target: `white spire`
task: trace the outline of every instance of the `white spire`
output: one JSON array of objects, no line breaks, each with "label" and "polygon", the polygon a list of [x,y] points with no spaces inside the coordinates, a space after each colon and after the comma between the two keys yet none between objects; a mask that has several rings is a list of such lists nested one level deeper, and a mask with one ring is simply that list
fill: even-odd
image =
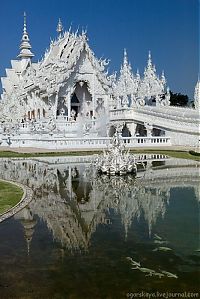
[{"label": "white spire", "polygon": [[140,80],[140,76],[139,69],[137,69],[136,76],[136,78]]},{"label": "white spire", "polygon": [[152,60],[151,56],[151,52],[149,49],[148,58],[148,64],[147,62],[148,67],[152,67]]},{"label": "white spire", "polygon": [[145,69],[144,76],[146,77],[150,76],[148,77],[154,76],[152,77],[156,77],[156,69],[152,62],[152,58],[150,50],[148,56],[147,67]]},{"label": "white spire", "polygon": [[27,30],[26,18],[26,14],[24,11],[24,22],[23,33],[20,46],[20,55],[19,53],[18,58],[25,59],[30,59],[35,56],[34,55],[31,51],[31,47],[32,48],[30,43],[28,42],[30,42]]},{"label": "white spire", "polygon": [[164,71],[163,69],[161,77],[161,81],[163,85],[166,85],[166,80]]},{"label": "white spire", "polygon": [[119,100],[123,106],[127,106],[131,103],[130,102],[131,95],[135,94],[138,88],[138,83],[139,85],[140,78],[139,73],[135,78],[133,74],[131,65],[128,60],[128,57],[126,49],[124,49],[124,56],[120,71],[120,75],[117,81],[114,89],[114,93],[115,95]]},{"label": "white spire", "polygon": [[128,61],[127,52],[125,48],[124,49],[124,58],[123,65],[126,66],[128,65]]},{"label": "white spire", "polygon": [[124,49],[124,55],[123,64],[121,66],[120,75],[126,79],[128,79],[133,76],[132,71],[132,69],[130,63],[128,61],[128,57],[126,49]]},{"label": "white spire", "polygon": [[63,27],[60,17],[59,19],[56,31],[57,31],[58,34],[61,35],[63,31]]}]

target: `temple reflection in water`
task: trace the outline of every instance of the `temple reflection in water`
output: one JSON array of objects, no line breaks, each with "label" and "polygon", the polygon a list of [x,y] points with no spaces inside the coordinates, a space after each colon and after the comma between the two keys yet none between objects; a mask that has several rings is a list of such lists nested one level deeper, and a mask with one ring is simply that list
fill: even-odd
[{"label": "temple reflection in water", "polygon": [[146,157],[145,165],[146,169],[138,173],[137,177],[130,176],[120,177],[97,176],[94,170],[90,165],[90,157],[60,157],[58,158],[16,159],[0,159],[0,177],[4,179],[13,180],[21,183],[33,189],[34,193],[34,197],[30,204],[15,215],[15,219],[20,221],[24,228],[24,236],[27,242],[28,250],[31,250],[31,242],[38,219],[38,218],[47,224],[48,230],[52,233],[53,239],[61,243],[62,247],[71,251],[78,250],[87,250],[90,244],[92,235],[97,229],[99,225],[112,225],[113,214],[119,216],[124,229],[124,240],[128,237],[130,229],[134,222],[142,219],[146,224],[149,236],[151,236],[153,227],[156,225],[157,219],[164,218],[170,199],[170,192],[171,188],[185,187],[193,188],[198,199],[198,181],[199,169],[195,163],[187,160],[161,159],[157,162],[151,157]]}]

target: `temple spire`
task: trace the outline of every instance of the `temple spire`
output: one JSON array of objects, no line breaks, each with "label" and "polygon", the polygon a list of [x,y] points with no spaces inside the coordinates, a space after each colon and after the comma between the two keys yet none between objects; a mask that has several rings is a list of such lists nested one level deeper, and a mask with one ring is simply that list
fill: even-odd
[{"label": "temple spire", "polygon": [[123,65],[126,66],[128,65],[128,61],[127,52],[125,48],[124,50],[124,58]]},{"label": "temple spire", "polygon": [[151,76],[156,77],[156,68],[154,64],[153,66],[152,58],[150,50],[148,56],[147,67],[145,69],[144,76],[151,77]]},{"label": "temple spire", "polygon": [[152,67],[152,62],[151,51],[149,51],[148,56],[148,64],[147,62],[148,67]]},{"label": "temple spire", "polygon": [[163,84],[164,86],[166,84],[166,80],[164,71],[163,69],[161,77],[161,81]]},{"label": "temple spire", "polygon": [[24,11],[24,18],[23,33],[20,46],[20,55],[19,53],[18,58],[29,60],[30,59],[33,57],[34,57],[34,55],[31,51],[31,47],[32,49],[30,42],[27,30],[27,23],[26,18],[26,14]]},{"label": "temple spire", "polygon": [[58,26],[57,24],[57,29],[56,30],[59,35],[60,37],[63,31],[63,26],[60,18],[59,17]]}]

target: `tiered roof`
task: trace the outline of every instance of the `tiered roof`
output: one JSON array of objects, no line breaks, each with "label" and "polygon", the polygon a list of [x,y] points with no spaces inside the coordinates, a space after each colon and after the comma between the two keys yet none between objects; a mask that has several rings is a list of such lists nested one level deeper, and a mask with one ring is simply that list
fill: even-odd
[{"label": "tiered roof", "polygon": [[137,103],[137,99],[144,101],[145,98],[160,97],[166,93],[166,80],[163,72],[161,78],[157,77],[155,66],[153,65],[150,52],[149,55],[147,66],[144,72],[144,78],[141,80],[139,72],[134,75],[125,50],[123,63],[121,67],[120,74],[117,80],[112,74],[109,78],[106,68],[109,61],[96,58],[93,52],[89,47],[86,32],[82,31],[81,33],[68,31],[63,33],[63,27],[60,19],[57,27],[58,37],[55,41],[52,41],[49,48],[45,53],[44,57],[39,63],[32,63],[31,59],[34,55],[31,51],[31,46],[29,42],[29,38],[26,27],[26,14],[24,17],[24,27],[21,46],[20,47],[21,50],[18,56],[21,60],[11,60],[12,68],[6,70],[6,77],[2,78],[3,91],[2,100],[9,100],[9,104],[17,98],[21,106],[27,97],[27,94],[37,91],[41,99],[45,98],[58,93],[60,89],[66,84],[72,73],[76,72],[79,62],[81,65],[83,57],[87,57],[92,67],[92,70],[104,89],[106,94],[113,94],[115,98],[121,98],[121,104],[125,106],[130,106],[130,97],[133,102]]},{"label": "tiered roof", "polygon": [[[25,70],[22,69],[21,61],[12,61],[12,69],[7,72],[7,77],[2,79],[3,87],[5,91],[3,97],[10,96],[10,98],[14,92],[14,97],[23,98],[25,93],[38,89],[42,93],[48,93],[48,95],[58,92],[60,88],[64,85],[74,71],[83,51],[86,54],[92,65],[98,78],[105,90],[108,90],[110,86],[110,82],[106,75],[105,68],[107,64],[107,60],[98,60],[90,48],[87,42],[87,37],[85,32],[78,34],[78,32],[72,33],[69,31],[61,35],[56,40],[51,42],[50,47],[46,52],[43,59],[40,62],[27,65]],[[14,75],[15,80],[12,79]]]}]

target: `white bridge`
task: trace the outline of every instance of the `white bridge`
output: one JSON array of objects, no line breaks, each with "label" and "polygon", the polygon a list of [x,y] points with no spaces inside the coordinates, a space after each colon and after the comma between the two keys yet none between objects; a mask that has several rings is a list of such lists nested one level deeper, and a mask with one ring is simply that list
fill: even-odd
[{"label": "white bridge", "polygon": [[[143,124],[147,132],[147,136],[152,138],[152,133],[153,129],[157,129],[163,132],[165,138],[170,137],[170,139],[163,140],[159,140],[158,143],[165,143],[173,145],[186,145],[190,146],[192,145],[198,147],[200,126],[200,122],[199,111],[196,109],[176,107],[172,106],[164,107],[145,106],[143,107],[139,107],[119,109],[115,109],[110,111],[110,124],[113,124],[113,126],[117,126],[121,124],[125,124],[129,130],[132,136],[134,136],[136,132],[136,128],[137,124]],[[138,142],[146,143],[145,139]],[[146,141],[152,143],[154,142],[151,138],[151,141]]]}]

